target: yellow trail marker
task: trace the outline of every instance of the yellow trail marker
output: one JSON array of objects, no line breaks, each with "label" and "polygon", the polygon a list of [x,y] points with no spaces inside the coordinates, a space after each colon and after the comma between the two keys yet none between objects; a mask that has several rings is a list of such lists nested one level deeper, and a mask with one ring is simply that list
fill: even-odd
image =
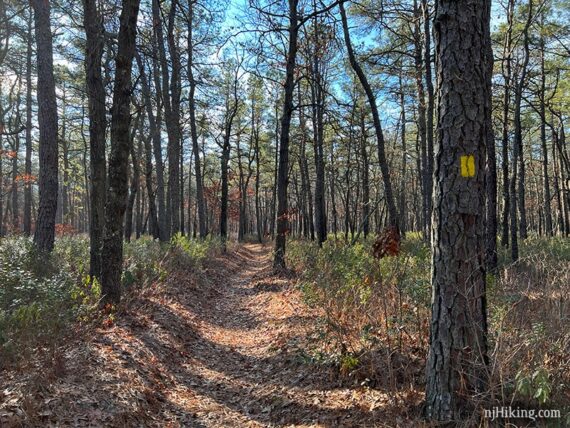
[{"label": "yellow trail marker", "polygon": [[461,169],[461,175],[464,177],[474,177],[475,175],[475,160],[474,155],[466,155],[460,157]]}]

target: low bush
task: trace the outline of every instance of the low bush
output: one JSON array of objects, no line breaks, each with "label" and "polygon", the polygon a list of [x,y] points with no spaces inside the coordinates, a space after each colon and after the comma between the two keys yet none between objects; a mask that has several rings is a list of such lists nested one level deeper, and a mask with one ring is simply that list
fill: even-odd
[{"label": "low bush", "polygon": [[[299,240],[289,243],[288,261],[299,274],[299,286],[308,304],[317,309],[320,317],[314,324],[313,349],[305,350],[304,358],[317,363],[334,363],[340,374],[360,380],[382,376],[385,380],[398,379],[392,385],[401,384],[402,379],[415,378],[422,390],[424,361],[428,346],[431,290],[430,283],[430,251],[418,235],[408,234],[402,244],[400,255],[377,260],[372,257],[371,241],[365,240],[353,245],[330,236],[321,249],[311,241]],[[498,405],[515,403],[531,408],[548,406],[562,408],[570,402],[570,371],[569,367],[570,343],[570,243],[568,239],[531,237],[520,244],[520,261],[509,263],[507,249],[500,248],[500,265],[496,272],[487,277],[489,322],[490,386],[487,398]]]},{"label": "low bush", "polygon": [[[58,237],[53,253],[39,257],[31,240],[23,237],[5,238],[0,241],[0,367],[27,360],[33,350],[53,348],[75,323],[90,321],[96,315],[100,296],[100,284],[89,279],[89,241],[87,237],[75,235]],[[125,244],[122,283],[126,292],[145,287],[155,281],[163,281],[174,259],[186,266],[197,267],[205,258],[219,247],[219,242],[214,239],[195,241],[177,234],[170,244],[162,244],[148,236]]]},{"label": "low bush", "polygon": [[318,360],[336,363],[341,374],[371,380],[379,374],[372,361],[379,352],[383,355],[410,354],[417,356],[417,349],[422,351],[427,340],[427,324],[430,294],[429,271],[429,251],[420,239],[416,236],[404,242],[400,255],[379,260],[372,256],[372,241],[366,240],[351,245],[343,240],[328,239],[320,250],[315,244],[305,241],[295,241],[290,244],[288,252],[289,263],[300,273],[299,285],[307,304],[318,309],[321,316],[314,336],[316,340],[313,352]]}]

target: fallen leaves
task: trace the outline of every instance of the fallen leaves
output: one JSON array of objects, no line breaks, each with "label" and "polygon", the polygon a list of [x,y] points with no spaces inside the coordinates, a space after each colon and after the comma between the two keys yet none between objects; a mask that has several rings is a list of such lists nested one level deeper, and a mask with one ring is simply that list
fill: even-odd
[{"label": "fallen leaves", "polygon": [[[288,278],[273,276],[270,260],[270,248],[259,245],[245,245],[234,252],[211,261],[204,271],[172,272],[166,282],[144,290],[129,303],[128,310],[115,317],[107,316],[99,328],[88,332],[67,348],[60,359],[66,363],[60,377],[42,381],[42,388],[30,388],[32,373],[10,374],[9,378],[3,376],[0,388],[0,426],[114,426],[287,427],[340,427],[383,426],[399,410],[387,392],[363,387],[353,388],[339,387],[320,367],[299,364],[295,356],[307,337],[315,316],[302,302],[301,297]],[[42,372],[39,362],[34,370]],[[405,416],[401,425],[406,426]]]}]

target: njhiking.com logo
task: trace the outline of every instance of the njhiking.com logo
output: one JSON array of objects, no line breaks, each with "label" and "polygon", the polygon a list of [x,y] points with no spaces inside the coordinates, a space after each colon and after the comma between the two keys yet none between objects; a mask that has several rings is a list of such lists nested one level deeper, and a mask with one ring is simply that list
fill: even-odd
[{"label": "njhiking.com logo", "polygon": [[510,406],[497,406],[490,409],[484,409],[483,414],[484,418],[493,421],[500,419],[526,419],[534,421],[538,419],[552,419],[561,418],[561,411],[557,409],[528,409],[514,408]]}]

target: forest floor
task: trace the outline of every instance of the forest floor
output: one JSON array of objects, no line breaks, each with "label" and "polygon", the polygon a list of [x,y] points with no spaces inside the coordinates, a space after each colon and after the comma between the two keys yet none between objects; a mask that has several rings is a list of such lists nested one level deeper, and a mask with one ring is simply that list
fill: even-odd
[{"label": "forest floor", "polygon": [[318,316],[304,304],[291,276],[272,273],[269,246],[246,244],[209,260],[201,270],[180,266],[164,281],[133,295],[114,316],[107,317],[96,326],[72,338],[52,356],[50,365],[37,361],[35,368],[6,373],[9,377],[0,380],[0,426],[172,426],[205,427],[346,427],[417,426],[419,409],[408,400],[406,405],[387,391],[361,386],[344,386],[328,369],[303,361],[302,350]]}]

